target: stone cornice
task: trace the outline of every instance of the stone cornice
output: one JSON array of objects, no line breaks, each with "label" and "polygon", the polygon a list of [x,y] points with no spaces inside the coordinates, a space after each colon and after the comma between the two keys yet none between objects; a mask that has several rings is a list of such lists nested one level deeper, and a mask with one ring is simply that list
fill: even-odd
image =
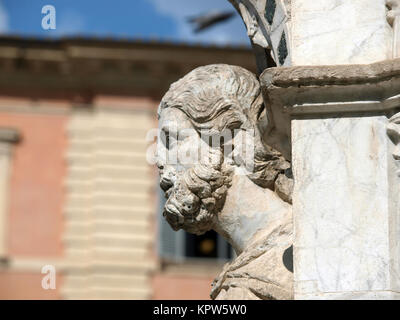
[{"label": "stone cornice", "polygon": [[263,86],[268,89],[278,88],[322,86],[329,85],[347,85],[375,83],[391,79],[391,78],[400,76],[400,58],[398,59],[388,60],[371,64],[320,66],[299,66],[293,67],[271,68],[264,71],[260,77]]},{"label": "stone cornice", "polygon": [[309,66],[302,66],[278,68],[271,68],[264,71],[260,77],[264,98],[270,119],[264,139],[271,145],[282,152],[286,157],[290,159],[291,120],[304,117],[331,117],[345,113],[349,115],[360,113],[383,114],[390,116],[400,108],[400,58],[371,64],[357,65]]},{"label": "stone cornice", "polygon": [[124,95],[139,95],[160,98],[172,83],[194,68],[202,65],[216,63],[224,63],[242,66],[254,72],[255,68],[255,60],[250,48],[242,47],[221,47],[150,41],[84,38],[76,38],[55,40],[47,39],[32,39],[12,37],[0,37],[0,94],[26,92],[29,97],[35,93],[40,96],[61,94],[66,95],[77,94],[93,96],[97,93]]}]

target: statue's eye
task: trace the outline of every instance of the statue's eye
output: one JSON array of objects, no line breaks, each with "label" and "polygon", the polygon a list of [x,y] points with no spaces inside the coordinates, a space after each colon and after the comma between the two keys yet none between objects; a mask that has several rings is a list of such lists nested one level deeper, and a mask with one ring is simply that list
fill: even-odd
[{"label": "statue's eye", "polygon": [[160,135],[160,139],[167,149],[169,149],[173,148],[177,140],[177,135],[176,131],[170,131],[169,128],[162,128]]},{"label": "statue's eye", "polygon": [[165,136],[165,145],[167,149],[171,149],[173,146],[174,148],[174,146],[176,142],[176,138],[172,135],[171,136],[168,132]]},{"label": "statue's eye", "polygon": [[168,145],[167,148],[170,149],[174,147],[177,141],[176,136],[172,135],[168,135],[167,138],[167,142],[168,140],[167,145]]},{"label": "statue's eye", "polygon": [[165,139],[165,145],[168,150],[170,146],[170,138],[169,134],[166,134]]},{"label": "statue's eye", "polygon": [[167,149],[169,149],[170,141],[169,132],[163,129],[162,129],[159,137],[161,141]]}]

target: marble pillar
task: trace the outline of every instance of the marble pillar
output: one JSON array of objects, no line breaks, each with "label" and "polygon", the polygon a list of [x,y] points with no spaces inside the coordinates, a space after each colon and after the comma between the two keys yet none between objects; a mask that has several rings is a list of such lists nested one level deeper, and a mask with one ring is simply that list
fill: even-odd
[{"label": "marble pillar", "polygon": [[394,144],[387,132],[390,117],[400,110],[400,58],[372,64],[360,65],[297,67],[267,69],[261,76],[265,99],[270,102],[270,107],[274,122],[284,124],[275,129],[281,141],[287,140],[291,146],[292,167],[295,181],[293,197],[294,231],[294,299],[400,299],[400,178],[396,172],[396,159],[393,155]]},{"label": "marble pillar", "polygon": [[392,58],[392,47],[393,29],[387,21],[387,0],[327,0],[321,1],[299,0],[291,0],[291,39],[292,65],[326,65],[372,63]]},{"label": "marble pillar", "polygon": [[[395,156],[395,143],[388,133],[392,118],[400,109],[400,49],[400,0],[230,0],[242,16],[254,48],[258,66],[265,67],[260,76],[268,118],[268,124],[263,136],[264,141],[282,153],[292,164],[295,185],[293,193],[294,243],[294,295],[296,299],[400,299],[400,208],[400,178],[396,171],[399,156]],[[258,52],[270,52],[273,62]],[[279,38],[286,41],[272,41]]]}]

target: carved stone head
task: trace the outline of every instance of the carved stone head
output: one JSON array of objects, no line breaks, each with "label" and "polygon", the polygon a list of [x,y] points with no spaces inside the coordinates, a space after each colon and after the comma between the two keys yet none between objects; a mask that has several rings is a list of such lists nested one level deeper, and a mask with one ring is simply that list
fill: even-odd
[{"label": "carved stone head", "polygon": [[213,228],[216,222],[218,212],[223,208],[227,192],[234,174],[244,174],[257,185],[275,190],[288,200],[291,192],[278,187],[282,178],[286,178],[285,172],[291,165],[277,152],[262,142],[260,128],[265,126],[267,119],[258,80],[252,73],[240,67],[221,64],[198,67],[172,85],[161,101],[158,112],[160,134],[157,144],[157,165],[160,171],[160,186],[165,192],[167,199],[163,214],[174,230],[183,229],[192,233],[201,234]]}]

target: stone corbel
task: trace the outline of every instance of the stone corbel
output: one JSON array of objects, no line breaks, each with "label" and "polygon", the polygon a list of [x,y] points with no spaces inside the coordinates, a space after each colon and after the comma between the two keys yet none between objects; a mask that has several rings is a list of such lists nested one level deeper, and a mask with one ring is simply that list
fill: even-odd
[{"label": "stone corbel", "polygon": [[284,154],[287,159],[291,159],[291,119],[305,117],[319,116],[323,114],[326,116],[338,114],[353,114],[358,112],[369,113],[388,113],[400,107],[400,58],[371,64],[361,65],[313,66],[303,66],[284,68],[270,68],[264,71],[260,77],[264,98],[270,116],[265,139],[269,144]]}]

